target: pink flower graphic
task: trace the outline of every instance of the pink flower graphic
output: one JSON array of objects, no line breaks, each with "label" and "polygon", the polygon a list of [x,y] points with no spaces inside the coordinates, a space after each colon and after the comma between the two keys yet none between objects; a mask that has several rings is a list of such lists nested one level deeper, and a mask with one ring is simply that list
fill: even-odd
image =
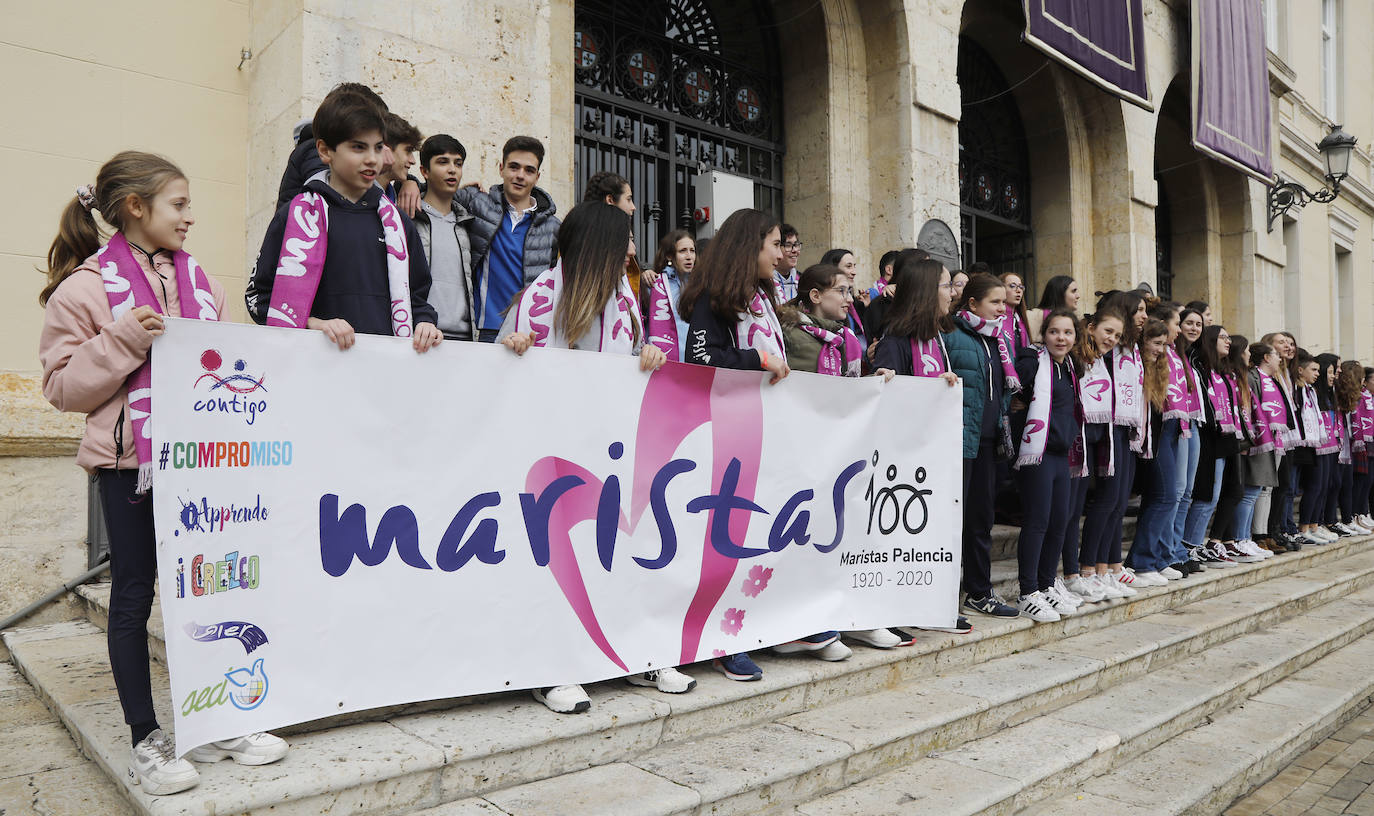
[{"label": "pink flower graphic", "polygon": [[767,587],[773,573],[772,568],[765,568],[760,565],[754,565],[749,571],[748,576],[741,585],[741,591],[748,597],[756,597]]},{"label": "pink flower graphic", "polygon": [[730,608],[725,611],[724,616],[720,624],[720,628],[725,634],[733,636],[738,634],[742,627],[745,610]]},{"label": "pink flower graphic", "polygon": [[724,650],[718,649],[713,649],[712,652],[713,657],[718,658],[723,658],[727,656],[727,654]]}]

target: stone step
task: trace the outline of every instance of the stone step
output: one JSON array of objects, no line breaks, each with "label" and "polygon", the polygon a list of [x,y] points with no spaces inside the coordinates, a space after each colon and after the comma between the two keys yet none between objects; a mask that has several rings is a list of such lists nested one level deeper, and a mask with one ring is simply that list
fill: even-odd
[{"label": "stone step", "polygon": [[[699,665],[699,687],[688,695],[672,697],[610,681],[589,687],[594,709],[583,716],[554,716],[523,693],[499,695],[447,711],[401,716],[293,736],[293,752],[281,764],[252,770],[224,763],[204,768],[201,786],[180,796],[154,800],[129,792],[145,812],[199,813],[212,804],[222,812],[309,812],[338,807],[342,812],[389,813],[440,805],[458,814],[483,805],[462,800],[480,792],[501,807],[499,789],[521,788],[520,795],[533,795],[527,784],[594,767],[572,782],[655,775],[630,763],[697,744],[746,732],[760,737],[759,752],[784,754],[797,772],[774,781],[793,785],[784,800],[797,803],[850,780],[835,769],[870,762],[868,773],[880,773],[892,764],[1024,719],[1226,639],[1374,582],[1374,540],[1346,542],[1207,574],[1049,625],[979,617],[976,632],[965,636],[930,634],[914,647],[883,652],[857,647],[853,658],[840,664],[760,655],[766,678],[759,683],[733,683]],[[128,742],[110,679],[102,632],[87,622],[12,632],[5,638],[23,671],[89,755],[121,779]],[[813,715],[900,687],[902,691],[871,699],[909,701],[914,710],[898,716],[875,715],[861,703],[854,721],[879,721],[874,728],[909,726],[910,730],[860,752],[845,740],[812,733],[806,740],[821,746],[819,766],[793,736],[803,734],[789,717]],[[768,792],[776,787],[761,771],[746,769],[718,783],[718,792],[757,778]],[[171,722],[165,670],[153,666],[160,718]],[[621,789],[609,782],[587,788],[589,812],[597,812],[595,796]],[[659,802],[683,802],[702,795],[689,785],[668,783],[691,796],[656,795]],[[1001,689],[1000,675],[1018,676],[1028,679]],[[602,801],[600,812],[622,812]]]},{"label": "stone step", "polygon": [[[1364,661],[1365,671],[1344,678],[1349,704],[1356,707],[1374,691],[1374,678],[1366,671],[1374,651],[1374,589],[1367,589],[1302,615],[1233,640],[996,733],[929,756],[795,808],[799,816],[834,816],[841,813],[956,814],[1011,813],[1072,790],[1111,790],[1091,780],[1123,769],[1130,773],[1152,749],[1217,718],[1219,713],[1252,697],[1284,698],[1296,688],[1312,694],[1313,686],[1294,681],[1282,692],[1275,687],[1309,668],[1326,683],[1340,682],[1341,672]],[[1181,813],[1181,809],[1160,806],[1153,798],[1132,800],[1148,808],[1130,813]],[[1072,794],[1028,812],[1058,815]],[[1161,793],[1172,790],[1176,780],[1161,773],[1156,781]],[[1078,813],[1123,813],[1115,806],[1081,809]],[[1211,776],[1201,759],[1193,776]],[[1183,767],[1172,771],[1178,779],[1189,775]],[[1220,800],[1223,806],[1235,796],[1234,792]]]},{"label": "stone step", "polygon": [[1220,813],[1235,798],[1253,790],[1315,744],[1328,737],[1374,701],[1374,677],[1368,669],[1374,662],[1374,638],[1366,636],[1186,731],[1125,762],[1117,762],[1110,772],[1072,787],[1055,798],[1021,811],[1024,816],[1095,816],[1108,813],[1123,816],[1152,816],[1163,813],[1201,816]]},{"label": "stone step", "polygon": [[[1003,813],[1108,770],[1119,749],[1139,753],[1374,630],[1374,588],[1369,587],[1374,554],[1365,554],[1360,568],[1329,577],[1335,600],[1287,620],[1275,621],[1293,609],[1287,597],[1297,586],[1275,587],[1267,607],[1258,586],[1183,608],[1180,615],[1159,614],[1103,632],[999,658],[962,671],[834,703],[768,723],[656,749],[616,764],[483,794],[485,800],[514,815],[561,813],[561,792],[610,783],[631,785],[645,774],[695,792],[700,799],[686,813],[803,813],[812,816],[863,813]],[[1246,635],[1214,642],[1210,623],[1218,617],[1217,633],[1248,624]],[[658,803],[613,811],[634,815],[677,812]],[[1321,584],[1321,574],[1313,570],[1299,580]],[[1203,627],[1193,639],[1178,630]],[[1143,697],[1155,705],[1131,706]],[[1350,595],[1353,583],[1366,586]]]}]

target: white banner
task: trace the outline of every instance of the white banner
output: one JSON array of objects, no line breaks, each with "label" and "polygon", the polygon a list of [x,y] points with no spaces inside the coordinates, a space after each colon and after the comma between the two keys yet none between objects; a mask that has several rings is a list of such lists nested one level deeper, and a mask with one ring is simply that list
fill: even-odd
[{"label": "white banner", "polygon": [[599,680],[769,646],[825,630],[954,623],[960,572],[961,396],[939,380],[899,377],[890,383],[798,374],[770,387],[762,374],[671,363],[651,376],[631,357],[537,348],[519,359],[503,347],[452,342],[419,356],[408,341],[365,335],[343,353],[317,332],[170,319],[153,355],[155,503],[161,593],[178,749],[347,712],[428,699]]}]

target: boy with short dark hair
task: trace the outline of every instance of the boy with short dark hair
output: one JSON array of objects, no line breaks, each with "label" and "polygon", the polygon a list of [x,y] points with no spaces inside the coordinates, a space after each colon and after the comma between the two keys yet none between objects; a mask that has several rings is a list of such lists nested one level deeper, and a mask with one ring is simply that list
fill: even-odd
[{"label": "boy with short dark hair", "polygon": [[802,245],[796,228],[785,223],[780,226],[780,236],[782,240],[783,255],[775,270],[775,283],[778,289],[778,300],[782,303],[796,298],[798,285],[800,280],[799,261]]},{"label": "boy with short dark hair", "polygon": [[249,300],[255,321],[271,325],[320,330],[342,350],[352,346],[356,332],[412,337],[415,350],[422,353],[443,339],[435,324],[436,314],[426,300],[431,278],[423,253],[410,251],[420,243],[414,226],[383,193],[376,180],[381,170],[385,128],[384,113],[355,94],[331,94],[317,111],[312,126],[317,151],[328,172],[306,181],[305,190],[277,212],[267,231],[249,290],[270,293],[270,297]]},{"label": "boy with short dark hair", "polygon": [[475,216],[469,227],[474,262],[475,298],[473,304],[474,323],[479,341],[494,343],[503,320],[503,314],[518,291],[553,266],[558,257],[556,235],[561,222],[555,215],[556,207],[548,193],[535,185],[541,173],[544,148],[540,140],[527,136],[515,136],[504,143],[499,171],[502,181],[484,193],[473,187],[463,187],[454,195],[454,203]]},{"label": "boy with short dark hair", "polygon": [[426,139],[420,149],[420,170],[426,181],[426,191],[414,221],[429,265],[432,281],[428,299],[437,312],[437,325],[447,339],[475,340],[472,318],[473,291],[472,278],[472,253],[468,230],[474,217],[453,199],[461,183],[467,149],[455,138],[446,134],[439,134]]},{"label": "boy with short dark hair", "polygon": [[399,189],[410,176],[410,169],[415,163],[415,152],[419,150],[422,140],[419,130],[405,119],[389,111],[385,118],[386,131],[384,137],[385,144],[393,153],[393,163],[380,181],[389,198],[396,202]]}]

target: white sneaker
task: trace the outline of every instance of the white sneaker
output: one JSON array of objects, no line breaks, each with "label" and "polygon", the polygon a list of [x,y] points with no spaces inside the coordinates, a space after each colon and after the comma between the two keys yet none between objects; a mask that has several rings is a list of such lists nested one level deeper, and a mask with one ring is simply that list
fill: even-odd
[{"label": "white sneaker", "polygon": [[1343,522],[1338,522],[1330,526],[1336,533],[1351,536],[1360,535],[1359,531]]},{"label": "white sneaker", "polygon": [[880,629],[844,632],[844,635],[874,648],[883,649],[893,648],[901,644],[902,639],[885,629]]},{"label": "white sneaker", "polygon": [[1061,600],[1065,600],[1076,609],[1085,603],[1085,599],[1076,593],[1070,590],[1062,577],[1056,577],[1052,588]]},{"label": "white sneaker", "polygon": [[1317,546],[1323,546],[1330,542],[1325,536],[1319,535],[1315,530],[1301,531],[1298,536],[1308,543]]},{"label": "white sneaker", "polygon": [[1362,523],[1359,516],[1354,516],[1350,521],[1344,522],[1346,526],[1354,530],[1356,535],[1368,535],[1371,531],[1367,526]]},{"label": "white sneaker", "polygon": [[1178,580],[1184,577],[1183,573],[1180,572],[1172,567],[1167,566],[1160,570],[1159,569],[1159,574],[1163,576],[1168,580]]},{"label": "white sneaker", "polygon": [[1330,543],[1339,540],[1340,536],[1325,527],[1321,525],[1317,525],[1308,532],[1314,535],[1325,543]]},{"label": "white sneaker", "polygon": [[1038,622],[1053,622],[1061,620],[1060,614],[1055,610],[1050,602],[1043,593],[1038,591],[1029,595],[1020,596],[1017,606],[1023,616]]},{"label": "white sneaker", "polygon": [[820,649],[812,652],[819,659],[831,662],[836,662],[848,659],[852,654],[852,650],[838,638],[837,638]]},{"label": "white sneaker", "polygon": [[1158,587],[1167,586],[1168,580],[1160,572],[1152,571],[1141,571],[1135,573],[1135,586]]},{"label": "white sneaker", "polygon": [[1331,525],[1319,525],[1317,529],[1322,533],[1328,537],[1329,541],[1334,542],[1339,540],[1342,536],[1332,529]]},{"label": "white sneaker", "polygon": [[1082,599],[1086,603],[1098,603],[1106,600],[1108,596],[1105,591],[1096,581],[1094,576],[1086,577],[1079,575],[1066,582],[1066,588]]},{"label": "white sneaker", "polygon": [[1357,517],[1361,524],[1372,532],[1374,532],[1374,517],[1366,514]]},{"label": "white sneaker", "polygon": [[1049,590],[1045,590],[1040,592],[1052,609],[1062,617],[1068,617],[1075,613],[1077,608],[1069,602],[1052,586]]},{"label": "white sneaker", "polygon": [[281,759],[286,755],[289,745],[285,740],[265,732],[257,732],[235,739],[215,742],[192,749],[185,757],[194,762],[209,763],[228,758],[240,765],[254,766],[270,764]]},{"label": "white sneaker", "polygon": [[631,685],[654,688],[663,693],[680,694],[692,690],[696,684],[696,680],[674,668],[670,667],[657,670],[653,670],[639,674],[629,675],[626,679]]},{"label": "white sneaker", "polygon": [[1114,572],[1108,571],[1107,576],[1108,580],[1114,581],[1126,597],[1129,597],[1137,594],[1137,588],[1151,585],[1143,583],[1139,580],[1139,573],[1136,573],[1128,568],[1124,568],[1118,572]]},{"label": "white sneaker", "polygon": [[149,795],[166,795],[180,792],[195,786],[199,781],[199,772],[187,759],[177,759],[174,754],[174,747],[161,728],[155,730],[132,748],[128,774],[131,784],[139,786]]},{"label": "white sneaker", "polygon": [[532,693],[535,699],[543,704],[551,710],[558,713],[581,713],[589,710],[591,706],[591,701],[580,685],[566,685],[541,689],[533,689]]},{"label": "white sneaker", "polygon": [[1129,596],[1122,590],[1129,589],[1106,574],[1095,574],[1088,578],[1103,594],[1106,600],[1122,599]]},{"label": "white sneaker", "polygon": [[1275,553],[1258,545],[1253,539],[1246,539],[1237,543],[1242,550],[1250,554],[1259,556],[1266,560],[1273,557]]}]

